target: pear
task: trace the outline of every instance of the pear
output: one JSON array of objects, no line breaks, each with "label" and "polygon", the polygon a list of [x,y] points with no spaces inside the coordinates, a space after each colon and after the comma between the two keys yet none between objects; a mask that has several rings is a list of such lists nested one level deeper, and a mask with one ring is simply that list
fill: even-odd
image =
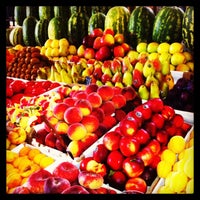
[{"label": "pear", "polygon": [[143,68],[144,64],[140,62],[137,62],[135,65],[134,69],[136,69],[140,71],[142,73],[143,72]]},{"label": "pear", "polygon": [[157,80],[161,83],[162,82],[164,78],[163,74],[159,71],[159,73],[157,70],[157,73],[156,71],[154,75]]},{"label": "pear", "polygon": [[143,75],[146,77],[152,74],[153,75],[154,75],[156,70],[155,69],[152,61],[148,60],[147,60],[144,65],[143,70]]},{"label": "pear", "polygon": [[138,90],[138,93],[141,99],[146,100],[150,99],[149,98],[149,94],[150,96],[149,91],[145,85],[144,84],[140,86]]},{"label": "pear", "polygon": [[152,82],[150,86],[150,99],[155,98],[160,98],[160,91],[159,86],[156,82]]},{"label": "pear", "polygon": [[116,71],[114,75],[112,77],[112,82],[114,83],[123,81],[122,80],[122,73],[118,71]]},{"label": "pear", "polygon": [[163,61],[161,64],[161,73],[164,75],[166,75],[170,73],[170,62],[168,61]]},{"label": "pear", "polygon": [[131,86],[133,82],[132,72],[128,71],[124,71],[126,72],[124,73],[122,79],[122,83],[126,86]]},{"label": "pear", "polygon": [[140,85],[144,84],[143,74],[137,69],[134,69],[133,72],[133,84],[132,82],[133,85],[136,89],[140,87]]},{"label": "pear", "polygon": [[162,84],[160,88],[160,95],[162,99],[165,99],[167,96],[169,90],[169,86],[167,82],[162,82]]},{"label": "pear", "polygon": [[115,85],[115,87],[124,88],[123,84],[121,83],[123,82],[116,82]]},{"label": "pear", "polygon": [[145,85],[149,88],[152,82],[154,82],[158,84],[159,84],[158,78],[157,80],[154,75],[150,74],[151,75],[147,76],[145,83]]},{"label": "pear", "polygon": [[124,72],[128,70],[130,72],[131,72],[133,71],[133,67],[128,56],[125,56],[122,61],[122,73],[126,73]]}]

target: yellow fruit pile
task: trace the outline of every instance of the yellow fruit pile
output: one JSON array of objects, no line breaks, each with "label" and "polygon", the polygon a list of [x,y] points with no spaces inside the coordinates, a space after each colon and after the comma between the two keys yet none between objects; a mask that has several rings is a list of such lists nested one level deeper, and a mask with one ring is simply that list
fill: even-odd
[{"label": "yellow fruit pile", "polygon": [[162,193],[176,194],[181,193],[186,194],[190,194],[194,192],[194,132],[192,131],[188,140],[189,141],[185,141],[183,137],[179,136],[173,136],[170,140],[168,144],[168,148],[163,151],[161,155],[161,160],[158,164],[157,169],[157,173],[160,178],[164,178],[164,184],[160,186],[157,192],[157,193],[161,194]]},{"label": "yellow fruit pile", "polygon": [[70,55],[75,55],[77,54],[77,50],[75,46],[71,44],[69,44],[69,41],[65,38],[61,38],[63,39],[49,39],[45,42],[44,46],[41,47],[41,54],[46,56],[50,59],[55,60],[59,60],[60,57],[66,57]]},{"label": "yellow fruit pile", "polygon": [[24,184],[32,173],[42,168],[45,168],[54,162],[54,159],[41,152],[39,149],[33,148],[30,147],[25,145],[20,149],[18,153],[15,152],[10,150],[6,150],[6,185],[7,193],[12,193],[12,192],[15,188],[16,187]]}]

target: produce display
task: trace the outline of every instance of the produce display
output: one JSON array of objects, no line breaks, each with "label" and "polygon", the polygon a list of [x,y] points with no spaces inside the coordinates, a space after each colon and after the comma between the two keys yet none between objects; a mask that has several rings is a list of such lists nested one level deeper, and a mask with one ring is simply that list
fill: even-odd
[{"label": "produce display", "polygon": [[194,6],[135,6],[131,7],[117,6],[13,6],[13,24],[6,28],[6,182],[6,194],[13,194],[152,194],[194,194],[194,97]]}]

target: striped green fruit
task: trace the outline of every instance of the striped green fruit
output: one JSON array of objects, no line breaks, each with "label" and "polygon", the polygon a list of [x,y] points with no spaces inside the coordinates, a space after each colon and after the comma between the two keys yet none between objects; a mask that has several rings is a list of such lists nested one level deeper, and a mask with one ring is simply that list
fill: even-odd
[{"label": "striped green fruit", "polygon": [[190,50],[194,50],[194,7],[192,6],[188,6],[186,9],[186,10],[183,17],[182,28],[182,33],[183,41],[187,49],[188,47]]},{"label": "striped green fruit", "polygon": [[142,6],[137,6],[132,12],[130,16],[129,22],[128,25],[129,41],[130,45],[134,47],[138,44],[142,42],[150,43],[152,40],[152,35],[153,25],[155,17],[155,15],[152,9],[148,7]]},{"label": "striped green fruit", "polygon": [[118,33],[120,33],[124,35],[126,41],[128,29],[127,26],[130,16],[130,12],[127,7],[121,6],[114,6],[109,9],[106,15],[104,28],[106,29],[110,29],[109,28],[113,30],[115,34]]},{"label": "striped green fruit", "polygon": [[157,14],[154,21],[152,36],[153,41],[160,43],[166,42],[170,43],[177,42],[181,42],[182,40],[182,22],[184,11],[177,7],[162,7]]},{"label": "striped green fruit", "polygon": [[101,12],[96,12],[98,13],[94,13],[89,19],[88,26],[88,34],[92,33],[92,31],[96,28],[102,28],[100,29],[104,30],[105,14]]},{"label": "striped green fruit", "polygon": [[22,28],[21,26],[17,26],[11,30],[9,35],[9,39],[10,43],[12,46],[17,46],[15,45],[19,44],[23,45],[23,33]]},{"label": "striped green fruit", "polygon": [[15,6],[14,9],[14,20],[16,21],[17,25],[22,26],[23,21],[26,17],[26,6]]},{"label": "striped green fruit", "polygon": [[38,11],[39,15],[39,19],[48,19],[49,20],[53,18],[54,14],[53,6],[39,6]]}]

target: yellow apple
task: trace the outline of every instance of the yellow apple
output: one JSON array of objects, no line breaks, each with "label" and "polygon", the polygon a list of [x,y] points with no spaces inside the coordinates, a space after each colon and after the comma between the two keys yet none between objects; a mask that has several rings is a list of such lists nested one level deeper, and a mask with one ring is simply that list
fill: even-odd
[{"label": "yellow apple", "polygon": [[136,51],[140,53],[142,52],[146,52],[147,50],[147,43],[143,42],[139,43],[136,47]]},{"label": "yellow apple", "polygon": [[171,64],[176,66],[177,65],[186,63],[186,59],[183,53],[177,52],[179,53],[176,53],[172,54],[171,59]]},{"label": "yellow apple", "polygon": [[159,45],[160,44],[156,42],[152,42],[148,44],[147,47],[147,52],[151,53],[156,52],[157,52],[157,49]]},{"label": "yellow apple", "polygon": [[177,42],[173,42],[175,43],[170,44],[169,51],[169,53],[174,54],[174,53],[183,52],[184,47],[183,44]]},{"label": "yellow apple", "polygon": [[169,52],[169,50],[170,44],[166,42],[162,42],[164,43],[160,43],[157,49],[157,52],[161,54],[161,53],[165,52]]}]

